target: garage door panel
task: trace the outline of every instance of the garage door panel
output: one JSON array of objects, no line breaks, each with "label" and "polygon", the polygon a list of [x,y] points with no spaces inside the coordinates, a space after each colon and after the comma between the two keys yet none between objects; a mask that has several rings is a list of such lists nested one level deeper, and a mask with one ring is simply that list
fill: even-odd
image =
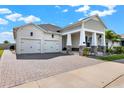
[{"label": "garage door panel", "polygon": [[40,53],[41,48],[40,45],[40,40],[36,40],[30,39],[32,40],[28,39],[21,39],[21,53]]},{"label": "garage door panel", "polygon": [[60,52],[60,42],[58,41],[45,41],[44,45],[44,49],[46,53],[56,52]]}]

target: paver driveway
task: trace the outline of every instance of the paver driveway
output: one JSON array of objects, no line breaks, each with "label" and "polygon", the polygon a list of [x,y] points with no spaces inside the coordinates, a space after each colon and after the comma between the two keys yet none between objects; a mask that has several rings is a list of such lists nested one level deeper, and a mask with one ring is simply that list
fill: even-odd
[{"label": "paver driveway", "polygon": [[78,56],[78,55],[60,56],[55,58],[43,60],[17,60],[15,54],[12,54],[12,52],[8,50],[5,50],[2,59],[1,57],[0,66],[0,87],[12,87],[21,84],[31,81],[41,79],[57,74],[69,71],[80,68],[91,65],[95,65],[96,64],[101,63],[104,61],[95,60],[97,59],[92,59],[84,57]]}]

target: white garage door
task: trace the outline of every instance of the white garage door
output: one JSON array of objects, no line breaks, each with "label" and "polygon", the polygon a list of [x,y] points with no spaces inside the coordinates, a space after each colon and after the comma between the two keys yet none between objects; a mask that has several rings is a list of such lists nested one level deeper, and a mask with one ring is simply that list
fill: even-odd
[{"label": "white garage door", "polygon": [[40,53],[41,49],[40,44],[40,40],[26,39],[21,39],[21,53]]},{"label": "white garage door", "polygon": [[44,44],[44,49],[45,53],[60,52],[61,51],[60,42],[58,41],[50,40],[46,40]]}]

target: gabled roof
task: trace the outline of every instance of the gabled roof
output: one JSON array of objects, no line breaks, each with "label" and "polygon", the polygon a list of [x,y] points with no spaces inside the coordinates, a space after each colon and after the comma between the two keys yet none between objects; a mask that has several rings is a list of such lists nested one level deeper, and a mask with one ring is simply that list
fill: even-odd
[{"label": "gabled roof", "polygon": [[85,18],[79,21],[67,26],[62,29],[63,30],[73,26],[79,25],[83,24],[81,23],[84,22],[95,17],[97,17],[103,26],[107,29],[106,25],[104,23],[98,15],[96,14],[97,15],[93,15]]},{"label": "gabled roof", "polygon": [[16,33],[19,29],[28,25],[33,25],[40,29],[40,30],[48,33],[61,34],[58,32],[61,28],[60,27],[50,24],[36,24],[31,23],[18,27],[13,28],[13,30],[14,40],[16,37]]},{"label": "gabled roof", "polygon": [[41,25],[37,25],[44,29],[48,31],[52,31],[55,32],[61,30],[61,28],[57,26],[50,24],[39,24]]},{"label": "gabled roof", "polygon": [[90,16],[86,18],[82,19],[82,20],[67,26],[64,28],[63,29],[59,27],[52,24],[36,24],[30,23],[19,27],[13,28],[14,39],[16,36],[16,34],[15,34],[18,29],[25,26],[29,25],[33,25],[40,29],[41,30],[45,31],[44,32],[52,33],[61,34],[57,32],[60,31],[62,31],[71,27],[78,26],[76,25],[81,25],[82,23],[83,22],[84,22],[96,17],[97,18],[98,18],[102,25],[107,29],[107,28],[104,23],[98,15],[92,15],[94,16]]}]

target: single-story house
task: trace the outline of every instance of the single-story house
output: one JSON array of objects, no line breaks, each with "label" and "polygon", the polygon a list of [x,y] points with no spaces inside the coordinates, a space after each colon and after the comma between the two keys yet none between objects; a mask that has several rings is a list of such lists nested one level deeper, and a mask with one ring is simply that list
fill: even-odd
[{"label": "single-story house", "polygon": [[105,48],[106,44],[105,39],[105,29],[107,29],[105,25],[98,15],[94,15],[89,17],[88,17],[81,20],[64,28],[61,28],[57,26],[50,24],[36,24],[30,23],[13,29],[14,37],[14,38],[16,42],[16,53],[19,54],[39,53],[47,53],[60,52],[64,49],[69,53],[73,50],[78,50],[81,55],[83,51],[83,48],[87,47],[91,48],[92,52],[96,53],[98,47],[102,48],[103,52],[105,52]]},{"label": "single-story house", "polygon": [[124,34],[119,35],[121,36],[121,46],[124,46]]},{"label": "single-story house", "polygon": [[106,45],[109,49],[111,46],[115,47],[124,46],[124,34],[120,34],[121,40],[122,41],[116,42],[115,41],[113,45],[111,40],[108,40],[106,43]]},{"label": "single-story house", "polygon": [[107,41],[109,42],[106,42],[107,49],[108,48],[112,47],[110,46],[116,47],[120,46],[120,41],[118,42],[114,42],[114,45],[113,42],[110,40]]}]

